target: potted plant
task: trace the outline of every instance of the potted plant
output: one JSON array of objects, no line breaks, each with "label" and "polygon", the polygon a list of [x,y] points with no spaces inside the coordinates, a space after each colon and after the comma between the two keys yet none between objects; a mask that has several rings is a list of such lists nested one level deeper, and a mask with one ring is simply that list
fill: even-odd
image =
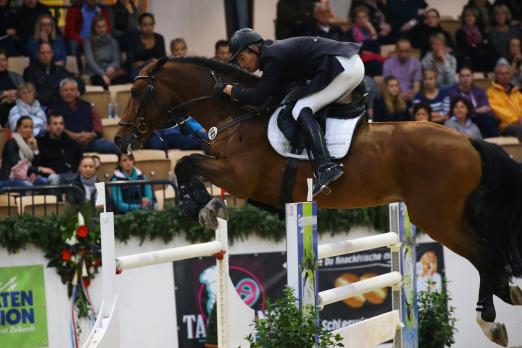
[{"label": "potted plant", "polygon": [[333,337],[332,333],[323,329],[318,326],[318,317],[317,309],[306,310],[302,313],[296,305],[297,301],[291,288],[284,289],[284,296],[274,302],[267,301],[267,314],[266,318],[260,318],[255,320],[253,324],[256,332],[255,337],[252,333],[247,338],[251,348],[268,348],[279,347],[294,348],[313,347],[317,336],[320,347],[345,347],[341,342],[342,339],[340,335]]},{"label": "potted plant", "polygon": [[449,347],[455,342],[454,335],[456,330],[455,326],[456,320],[454,313],[455,307],[449,305],[451,298],[447,289],[447,281],[443,279],[441,291],[434,290],[430,285],[426,291],[420,291],[418,295],[419,313],[419,347],[428,348],[438,348]]},{"label": "potted plant", "polygon": [[207,323],[206,332],[205,347],[208,348],[217,348],[218,346],[217,327],[217,314],[216,305],[215,303],[208,318]]}]

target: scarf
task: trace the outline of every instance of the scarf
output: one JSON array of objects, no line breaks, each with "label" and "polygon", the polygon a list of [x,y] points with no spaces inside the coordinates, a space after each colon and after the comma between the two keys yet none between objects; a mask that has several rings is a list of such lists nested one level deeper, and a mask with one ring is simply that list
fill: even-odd
[{"label": "scarf", "polygon": [[465,33],[466,41],[469,45],[474,44],[478,44],[482,43],[483,40],[482,35],[480,31],[476,25],[475,25],[471,27],[465,26],[463,27]]},{"label": "scarf", "polygon": [[85,200],[90,201],[93,196],[92,196],[96,191],[95,184],[97,181],[96,177],[90,178],[92,179],[84,178],[84,177],[80,175],[80,180],[85,190]]},{"label": "scarf", "polygon": [[16,142],[19,148],[19,153],[20,159],[27,159],[30,163],[34,159],[34,155],[33,151],[27,143],[19,133],[14,133],[13,132],[12,137]]}]

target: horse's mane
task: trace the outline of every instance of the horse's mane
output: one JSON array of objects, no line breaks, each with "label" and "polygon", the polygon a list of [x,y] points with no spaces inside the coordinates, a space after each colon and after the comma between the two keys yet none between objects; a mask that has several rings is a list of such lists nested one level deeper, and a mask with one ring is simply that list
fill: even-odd
[{"label": "horse's mane", "polygon": [[[185,64],[192,64],[208,68],[214,71],[248,82],[256,82],[259,78],[259,77],[235,65],[223,63],[215,59],[198,56],[176,57],[170,57],[166,58],[166,62],[174,62]],[[166,63],[161,59],[151,61],[145,63],[144,71],[147,75],[156,70],[156,66],[161,62],[161,64]]]}]

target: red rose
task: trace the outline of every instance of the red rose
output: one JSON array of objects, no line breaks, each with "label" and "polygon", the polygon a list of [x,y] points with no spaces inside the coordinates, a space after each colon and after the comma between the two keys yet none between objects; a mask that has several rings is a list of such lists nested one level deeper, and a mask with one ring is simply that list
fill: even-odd
[{"label": "red rose", "polygon": [[71,251],[68,249],[63,249],[61,252],[61,259],[64,261],[69,261],[71,259],[72,255]]},{"label": "red rose", "polygon": [[80,226],[76,229],[76,234],[79,238],[83,238],[87,237],[88,233],[89,233],[88,228],[84,225]]},{"label": "red rose", "polygon": [[97,266],[101,265],[101,260],[99,259],[95,259],[93,262],[93,266],[97,267]]},{"label": "red rose", "polygon": [[91,282],[90,279],[86,278],[83,278],[83,283],[85,288],[88,288],[89,287]]}]

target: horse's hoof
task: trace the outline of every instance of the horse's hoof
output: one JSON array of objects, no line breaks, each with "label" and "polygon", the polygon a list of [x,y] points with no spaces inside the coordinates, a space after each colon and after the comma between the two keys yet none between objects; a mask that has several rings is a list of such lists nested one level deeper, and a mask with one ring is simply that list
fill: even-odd
[{"label": "horse's hoof", "polygon": [[517,286],[510,286],[510,292],[511,304],[516,305],[522,305],[522,290]]},{"label": "horse's hoof", "polygon": [[216,230],[218,227],[218,221],[215,212],[205,206],[200,210],[199,215],[199,223],[204,227],[212,230]]},{"label": "horse's hoof", "polygon": [[226,220],[228,220],[228,216],[227,207],[226,205],[221,199],[217,198],[212,198],[206,205],[205,207],[209,207],[210,209],[214,211],[215,215],[220,218]]},{"label": "horse's hoof", "polygon": [[477,316],[476,318],[477,322],[488,339],[497,344],[506,347],[508,344],[508,336],[507,331],[504,324],[496,322],[492,322],[484,321],[481,317],[481,313],[477,311]]}]

